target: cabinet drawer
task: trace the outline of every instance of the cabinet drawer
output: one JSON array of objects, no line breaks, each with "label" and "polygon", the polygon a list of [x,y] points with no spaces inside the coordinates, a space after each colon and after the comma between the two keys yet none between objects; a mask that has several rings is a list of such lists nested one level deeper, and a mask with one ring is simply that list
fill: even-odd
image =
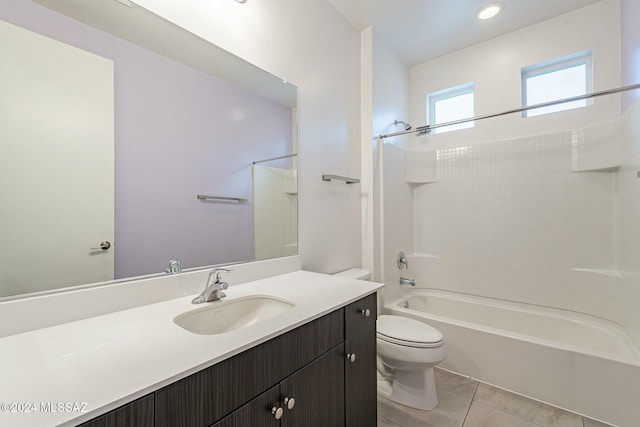
[{"label": "cabinet drawer", "polygon": [[313,360],[344,341],[344,310],[340,309],[325,316],[293,330],[168,386],[156,392],[155,417],[156,427],[205,427],[209,426]]},{"label": "cabinet drawer", "polygon": [[94,419],[79,425],[78,427],[154,427],[154,399],[153,395],[148,395],[105,414]]},{"label": "cabinet drawer", "polygon": [[377,317],[377,294],[374,293],[350,304],[345,307],[345,317],[346,339],[348,340],[352,334],[358,334],[360,330],[366,329],[368,325],[375,322]]}]

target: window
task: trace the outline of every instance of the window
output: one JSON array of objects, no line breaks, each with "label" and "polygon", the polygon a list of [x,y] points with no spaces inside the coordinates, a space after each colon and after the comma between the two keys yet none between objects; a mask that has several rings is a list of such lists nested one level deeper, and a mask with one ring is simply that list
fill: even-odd
[{"label": "window", "polygon": [[[592,78],[592,55],[590,50],[572,55],[522,68],[523,107],[544,103],[587,94],[592,92],[593,85]],[[582,100],[524,111],[523,117],[530,117],[587,106],[590,102],[586,100]]]},{"label": "window", "polygon": [[[475,98],[475,86],[472,82],[459,86],[431,93],[427,95],[427,122],[430,124],[440,124],[449,122],[473,117],[475,112],[474,104]],[[437,128],[434,133],[441,133],[456,130],[474,127],[474,121]]]}]

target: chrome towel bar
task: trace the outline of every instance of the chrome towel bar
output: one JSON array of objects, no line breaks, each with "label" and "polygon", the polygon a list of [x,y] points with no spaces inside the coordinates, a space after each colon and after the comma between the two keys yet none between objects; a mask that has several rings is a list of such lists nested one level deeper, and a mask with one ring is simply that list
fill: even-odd
[{"label": "chrome towel bar", "polygon": [[222,196],[202,195],[197,195],[197,199],[200,200],[209,200],[230,201],[235,201],[239,203],[243,203],[248,201],[249,200],[245,198],[227,197]]},{"label": "chrome towel bar", "polygon": [[322,176],[322,180],[325,181],[329,181],[336,180],[345,181],[347,185],[348,184],[351,184],[360,183],[360,179],[355,178],[351,178],[337,175],[327,174],[323,174]]}]

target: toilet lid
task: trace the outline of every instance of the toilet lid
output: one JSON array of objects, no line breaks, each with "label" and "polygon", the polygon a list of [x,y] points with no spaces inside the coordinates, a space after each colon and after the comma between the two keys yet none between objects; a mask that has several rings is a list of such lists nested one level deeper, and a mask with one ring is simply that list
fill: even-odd
[{"label": "toilet lid", "polygon": [[378,316],[377,323],[377,333],[378,337],[388,342],[415,347],[431,347],[440,345],[443,341],[443,337],[442,333],[433,327],[413,319],[399,316],[386,315]]}]

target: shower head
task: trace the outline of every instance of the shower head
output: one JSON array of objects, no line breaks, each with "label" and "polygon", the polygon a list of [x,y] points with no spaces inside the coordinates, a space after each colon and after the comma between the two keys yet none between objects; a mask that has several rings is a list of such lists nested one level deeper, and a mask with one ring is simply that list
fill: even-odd
[{"label": "shower head", "polygon": [[404,126],[404,130],[407,131],[412,129],[411,125],[403,121],[395,120],[394,123],[395,126],[397,126],[400,124],[402,124]]}]

